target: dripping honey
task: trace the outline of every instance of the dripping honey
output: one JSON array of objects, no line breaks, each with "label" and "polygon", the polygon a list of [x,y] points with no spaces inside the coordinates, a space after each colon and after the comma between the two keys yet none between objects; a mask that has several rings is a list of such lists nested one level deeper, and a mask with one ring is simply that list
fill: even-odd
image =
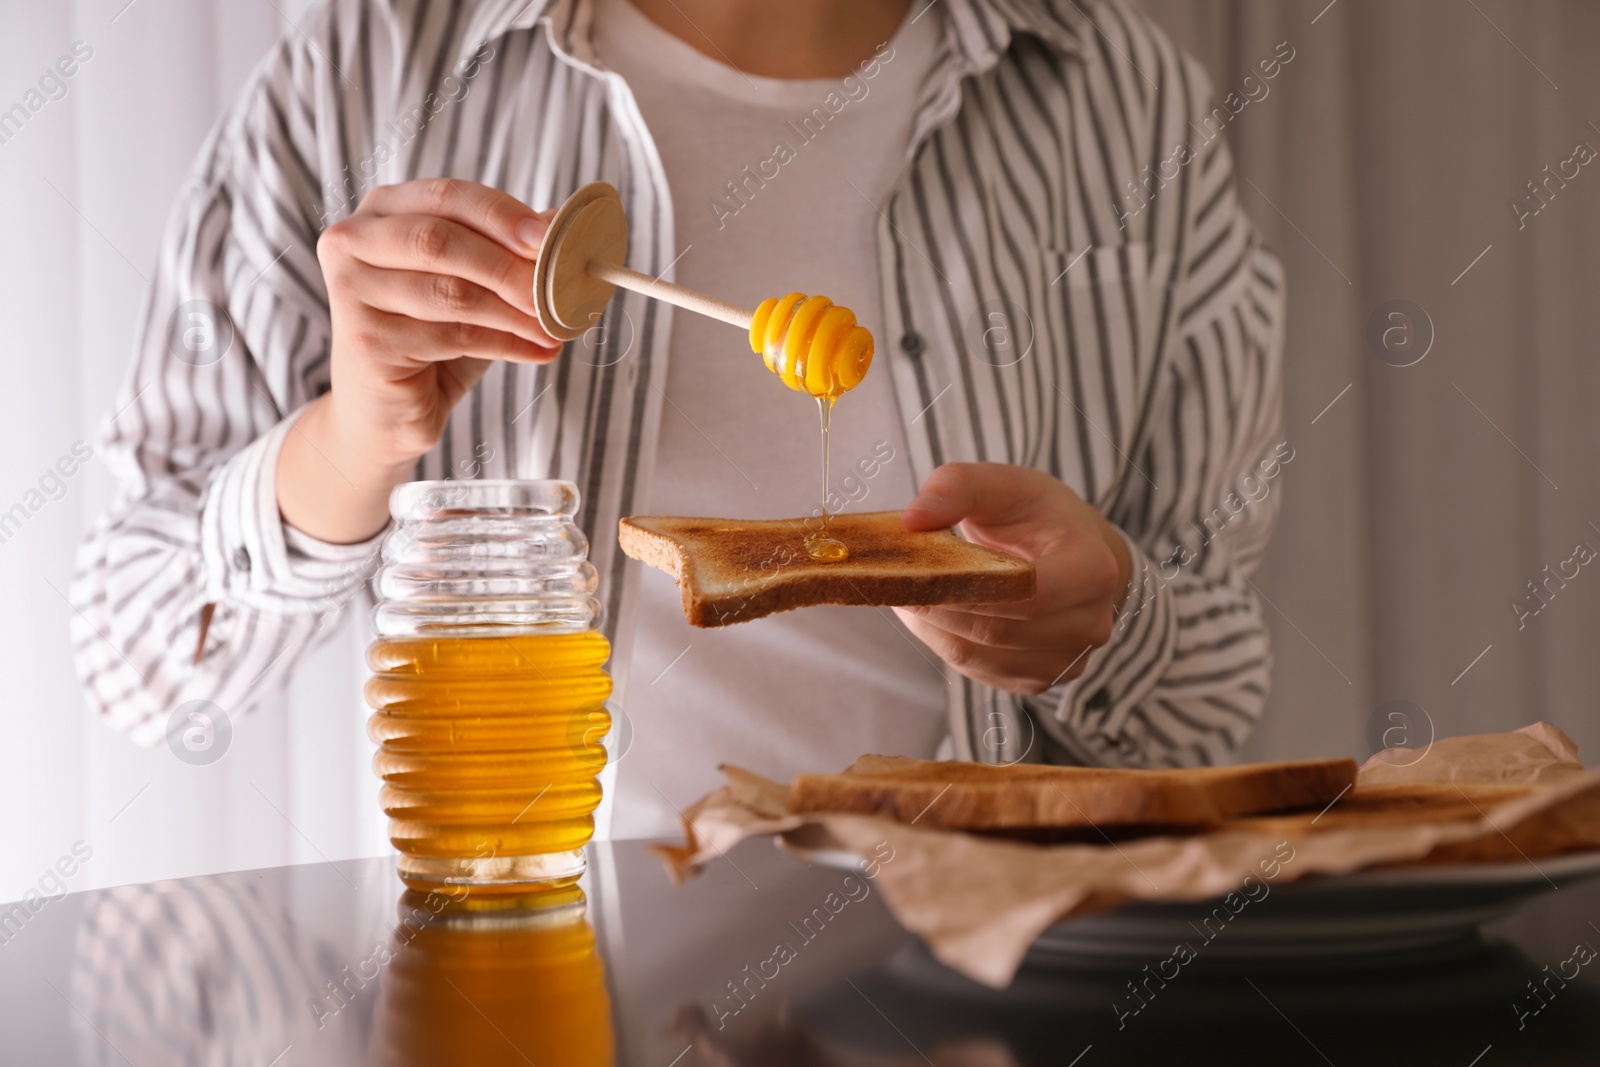
[{"label": "dripping honey", "polygon": [[391,841],[401,854],[400,877],[414,890],[443,890],[459,897],[461,885],[478,901],[528,892],[529,886],[575,882],[578,872],[563,873],[564,857],[577,854],[593,835],[593,813],[600,801],[598,775],[607,757],[601,743],[611,723],[604,705],[612,685],[603,668],[610,646],[599,631],[492,636],[379,638],[367,650],[372,676],[364,692],[373,711],[368,733],[380,747],[373,764],[383,781],[381,804],[390,821]]},{"label": "dripping honey", "polygon": [[835,396],[817,397],[821,424],[822,526],[820,530],[807,533],[805,540],[805,548],[810,558],[819,562],[839,562],[849,557],[849,547],[831,535],[829,528],[829,514],[827,502],[829,474],[829,427]]},{"label": "dripping honey", "polygon": [[816,397],[820,412],[822,468],[822,529],[807,534],[804,542],[808,557],[819,562],[839,562],[849,557],[848,547],[830,534],[827,504],[829,427],[833,404],[839,396],[861,383],[872,361],[874,345],[871,333],[857,324],[853,311],[833,304],[827,297],[791,293],[781,298],[769,298],[758,307],[751,321],[750,340],[753,351],[763,355],[767,366],[791,388]]}]

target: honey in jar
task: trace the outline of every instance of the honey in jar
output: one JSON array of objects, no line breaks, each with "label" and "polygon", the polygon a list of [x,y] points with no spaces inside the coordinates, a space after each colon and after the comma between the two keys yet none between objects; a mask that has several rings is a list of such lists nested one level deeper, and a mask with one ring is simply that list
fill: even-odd
[{"label": "honey in jar", "polygon": [[443,892],[462,910],[505,908],[526,895],[573,883],[581,875],[599,796],[611,681],[604,668],[610,648],[598,625],[597,577],[576,524],[577,489],[564,481],[415,482],[396,488],[390,504],[395,521],[378,578],[377,638],[368,650],[369,734],[380,747],[374,761],[401,878],[414,890]]}]

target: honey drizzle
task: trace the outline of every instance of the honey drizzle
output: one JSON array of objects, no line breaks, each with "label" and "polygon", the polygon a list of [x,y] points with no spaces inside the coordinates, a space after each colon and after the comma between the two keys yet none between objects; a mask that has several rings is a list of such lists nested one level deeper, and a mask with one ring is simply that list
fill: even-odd
[{"label": "honey drizzle", "polygon": [[805,548],[811,559],[818,562],[839,562],[849,557],[848,547],[831,535],[829,528],[828,492],[829,474],[829,433],[831,412],[837,396],[817,396],[820,417],[821,437],[822,503],[822,530],[808,533],[805,538]]}]

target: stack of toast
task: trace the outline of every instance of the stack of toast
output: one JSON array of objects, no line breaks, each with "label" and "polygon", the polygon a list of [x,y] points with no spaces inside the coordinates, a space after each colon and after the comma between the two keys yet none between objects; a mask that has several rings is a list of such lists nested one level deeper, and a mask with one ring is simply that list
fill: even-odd
[{"label": "stack of toast", "polygon": [[[1155,835],[1189,835],[1231,830],[1286,837],[1338,831],[1476,822],[1497,826],[1492,814],[1546,787],[1443,780],[1390,784],[1379,774],[1363,785],[1351,759],[1296,761],[1185,769],[1137,770],[1024,764],[1001,766],[868,755],[839,774],[801,775],[790,787],[788,810],[794,814],[839,813],[870,815],[914,825],[1044,843],[1116,841]],[[1035,595],[1035,568],[1025,560],[964,540],[951,530],[908,532],[898,511],[832,516],[828,532],[849,547],[849,558],[835,562],[813,561],[805,550],[806,536],[820,530],[820,519],[752,520],[636,516],[622,520],[618,537],[626,554],[674,577],[681,589],[684,615],[696,627],[716,627],[810,605],[923,605],[1023,601]],[[1562,805],[1558,814],[1517,823],[1509,832],[1486,832],[1465,842],[1436,848],[1420,863],[1502,862],[1600,846],[1600,794]]]},{"label": "stack of toast", "polygon": [[[840,813],[870,815],[924,827],[962,831],[1044,844],[1119,841],[1154,835],[1177,836],[1234,830],[1288,838],[1314,833],[1482,820],[1504,805],[1533,794],[1540,786],[1449,782],[1358,785],[1356,762],[1348,759],[1279,762],[1185,769],[1137,770],[1019,764],[1000,766],[868,755],[838,774],[801,775],[790,786],[789,809],[796,813]],[[1435,850],[1419,863],[1506,862],[1594,847],[1600,810],[1556,820],[1547,819]]]},{"label": "stack of toast", "polygon": [[875,815],[927,827],[978,832],[1039,841],[1083,840],[1211,830],[1242,818],[1277,812],[1319,811],[1353,788],[1358,767],[1351,759],[1296,761],[1187,769],[1146,770],[1019,764],[1001,766],[870,755],[861,757],[842,773],[801,775],[790,788],[789,809],[797,813],[847,813]]}]

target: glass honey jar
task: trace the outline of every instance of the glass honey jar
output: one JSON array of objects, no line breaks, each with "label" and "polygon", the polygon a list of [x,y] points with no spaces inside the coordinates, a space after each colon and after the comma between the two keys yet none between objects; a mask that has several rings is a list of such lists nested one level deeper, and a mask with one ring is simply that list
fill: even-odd
[{"label": "glass honey jar", "polygon": [[580,499],[576,486],[561,480],[418,481],[397,487],[390,498],[394,526],[384,543],[374,618],[378,636],[368,649],[369,736],[380,746],[374,761],[402,880],[415,891],[438,891],[465,909],[511,906],[519,896],[573,884],[583,872],[606,754],[609,643],[599,629],[602,607],[586,538],[574,521]]}]

